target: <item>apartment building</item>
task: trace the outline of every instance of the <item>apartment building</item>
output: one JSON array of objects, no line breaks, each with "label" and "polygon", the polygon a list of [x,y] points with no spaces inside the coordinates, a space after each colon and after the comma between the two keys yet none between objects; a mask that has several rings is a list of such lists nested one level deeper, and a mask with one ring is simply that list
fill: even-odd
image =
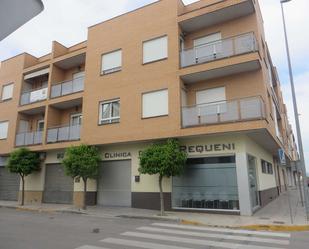
[{"label": "apartment building", "polygon": [[[88,40],[68,48],[54,40],[51,53],[39,58],[25,53],[2,62],[0,72],[0,88],[2,100],[0,104],[0,165],[4,166],[6,158],[13,149],[24,146],[40,153],[42,164],[42,171],[26,177],[26,201],[30,203],[72,203],[79,206],[82,201],[82,181],[65,176],[61,163],[65,148],[83,143],[97,146],[102,154],[99,178],[88,183],[87,201],[89,205],[128,206],[138,208],[159,209],[159,191],[156,176],[139,175],[139,152],[152,143],[172,137],[179,139],[182,149],[188,153],[187,167],[183,176],[164,180],[164,195],[167,209],[226,212],[244,215],[250,215],[273,200],[289,185],[294,184],[293,161],[298,158],[294,138],[283,101],[278,74],[273,64],[266,44],[261,13],[257,0],[202,0],[186,6],[179,0],[161,0],[88,28]],[[20,189],[18,177],[8,173],[0,166],[0,199],[16,200]],[[283,150],[286,162],[279,160],[278,149]]]}]

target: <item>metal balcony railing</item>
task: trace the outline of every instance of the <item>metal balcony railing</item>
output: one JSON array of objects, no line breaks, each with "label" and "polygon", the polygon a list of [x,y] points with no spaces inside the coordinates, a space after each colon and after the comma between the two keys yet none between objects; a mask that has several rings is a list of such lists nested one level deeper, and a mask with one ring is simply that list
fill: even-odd
[{"label": "metal balcony railing", "polygon": [[80,140],[80,135],[81,125],[75,125],[73,126],[65,126],[50,128],[47,131],[47,143],[55,143],[60,142],[71,141]]},{"label": "metal balcony railing", "polygon": [[25,146],[34,145],[38,145],[43,143],[43,131],[36,131],[32,132],[28,132],[20,133],[16,134],[16,138],[15,145],[18,146]]},{"label": "metal balcony railing", "polygon": [[62,82],[52,86],[51,89],[51,98],[54,98],[67,95],[74,93],[79,92],[84,90],[84,77],[80,77],[72,80]]},{"label": "metal balcony railing", "polygon": [[260,96],[255,96],[257,97],[252,97],[234,100],[208,103],[186,107],[182,107],[182,127],[186,128],[187,127],[202,125],[207,125],[223,123],[242,121],[264,119],[265,117],[265,104]]},{"label": "metal balcony railing", "polygon": [[23,92],[21,95],[20,104],[23,105],[29,104],[41,101],[47,99],[48,88],[46,87],[42,88],[39,88],[34,90],[28,91]]},{"label": "metal balcony railing", "polygon": [[256,40],[255,36],[253,32],[233,37],[216,41],[209,43],[203,44],[190,49],[186,49],[180,52],[181,62],[181,67],[185,67],[189,66],[208,62],[237,55],[258,51],[258,44]]}]

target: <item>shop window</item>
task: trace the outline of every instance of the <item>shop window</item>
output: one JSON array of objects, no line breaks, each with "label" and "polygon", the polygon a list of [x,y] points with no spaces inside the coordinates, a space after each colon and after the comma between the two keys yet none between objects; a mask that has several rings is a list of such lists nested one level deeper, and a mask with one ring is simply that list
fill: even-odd
[{"label": "shop window", "polygon": [[184,174],[178,177],[173,177],[173,181],[172,202],[173,208],[188,209],[205,209],[228,210],[232,210],[239,211],[239,202],[236,171],[235,158],[234,156],[230,156],[226,157],[193,158],[188,159]]}]

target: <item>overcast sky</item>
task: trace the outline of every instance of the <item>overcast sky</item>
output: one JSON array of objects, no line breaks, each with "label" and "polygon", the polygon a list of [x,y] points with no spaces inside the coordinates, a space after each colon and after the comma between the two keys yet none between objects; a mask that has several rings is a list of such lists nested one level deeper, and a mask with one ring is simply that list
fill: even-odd
[{"label": "overcast sky", "polygon": [[[52,41],[56,40],[67,46],[73,45],[87,39],[87,27],[97,23],[154,1],[155,0],[119,0],[113,1],[91,0],[43,0],[46,9],[38,16],[20,28],[4,40],[0,42],[0,61],[6,59],[22,52],[27,52],[38,57],[50,52]],[[309,0],[294,0],[285,4],[287,24],[292,57],[299,108],[304,147],[308,171],[309,171],[309,60],[309,28],[305,25],[309,25],[309,15],[307,15],[309,8]],[[286,58],[284,47],[284,40],[282,22],[280,8],[280,0],[260,0],[265,25],[266,37],[274,63],[278,68],[284,94],[288,108],[291,122],[294,127],[291,99]],[[194,0],[184,0],[185,5],[196,1]]]}]

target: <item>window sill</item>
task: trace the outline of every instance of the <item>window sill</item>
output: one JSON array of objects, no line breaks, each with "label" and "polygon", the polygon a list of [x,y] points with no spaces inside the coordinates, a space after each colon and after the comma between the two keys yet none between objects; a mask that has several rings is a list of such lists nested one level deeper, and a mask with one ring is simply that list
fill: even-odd
[{"label": "window sill", "polygon": [[170,114],[166,114],[162,115],[148,117],[143,117],[140,119],[144,120],[157,118],[168,117],[169,115]]},{"label": "window sill", "polygon": [[100,124],[102,123],[98,123],[98,126],[106,126],[111,125],[120,124],[120,121],[116,121],[118,122],[104,123]]},{"label": "window sill", "polygon": [[169,58],[167,57],[164,58],[152,61],[147,62],[143,62],[142,65],[147,65],[158,62],[167,60]]},{"label": "window sill", "polygon": [[111,69],[106,72],[102,71],[101,70],[100,76],[104,76],[109,75],[120,72],[122,71],[122,67],[118,67],[120,68]]}]

